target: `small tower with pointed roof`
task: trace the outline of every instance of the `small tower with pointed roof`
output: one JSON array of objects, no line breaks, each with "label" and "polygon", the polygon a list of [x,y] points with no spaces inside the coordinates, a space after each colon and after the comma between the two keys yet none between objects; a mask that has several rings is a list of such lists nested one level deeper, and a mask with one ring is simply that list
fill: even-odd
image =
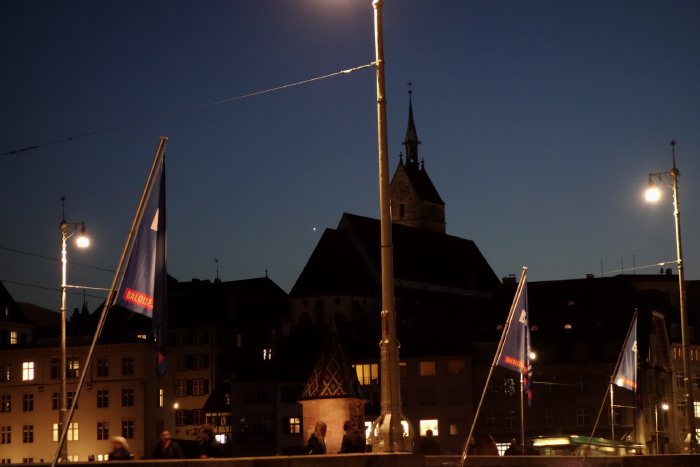
[{"label": "small tower with pointed roof", "polygon": [[390,186],[391,212],[392,222],[412,227],[445,233],[445,204],[438,193],[426,171],[424,161],[419,161],[418,147],[421,143],[418,138],[413,116],[411,83],[409,83],[409,110],[407,131],[403,142],[405,153],[400,155],[400,161],[392,179]]},{"label": "small tower with pointed roof", "polygon": [[327,343],[309,378],[301,396],[302,414],[302,423],[305,432],[303,440],[304,444],[313,432],[316,422],[323,421],[327,426],[326,442],[327,454],[336,453],[340,450],[343,433],[343,425],[345,421],[351,421],[362,431],[364,427],[364,406],[366,402],[363,396],[356,372],[352,367],[333,325],[332,329]]}]

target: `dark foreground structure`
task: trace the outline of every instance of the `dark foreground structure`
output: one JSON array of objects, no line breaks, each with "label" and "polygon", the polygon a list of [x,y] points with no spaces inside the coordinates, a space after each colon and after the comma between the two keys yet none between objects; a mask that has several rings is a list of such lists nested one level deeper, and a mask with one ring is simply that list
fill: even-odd
[{"label": "dark foreground structure", "polygon": [[[286,456],[191,460],[175,460],[112,461],[107,464],[111,467],[144,467],[162,465],[181,467],[260,467],[458,467],[460,463],[460,456],[421,456],[405,453],[376,454],[355,454],[308,456]],[[658,456],[595,457],[584,458],[575,456],[566,457],[548,456],[472,456],[467,459],[466,467],[584,467],[588,466],[599,467],[683,467],[700,466],[700,455],[662,455]],[[70,464],[77,466],[92,466],[96,463],[78,462]]]}]

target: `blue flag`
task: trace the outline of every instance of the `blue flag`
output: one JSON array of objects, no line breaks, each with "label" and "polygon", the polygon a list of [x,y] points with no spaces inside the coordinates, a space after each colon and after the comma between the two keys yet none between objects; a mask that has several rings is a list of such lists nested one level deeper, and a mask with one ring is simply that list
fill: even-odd
[{"label": "blue flag", "polygon": [[637,388],[637,315],[635,314],[631,325],[626,337],[617,371],[614,376],[613,382],[618,386],[635,392]]},{"label": "blue flag", "polygon": [[161,377],[165,370],[165,356],[167,312],[167,290],[166,245],[165,176],[164,162],[160,167],[160,173],[153,176],[155,180],[151,191],[144,203],[143,215],[137,228],[133,245],[124,274],[116,303],[129,310],[153,318],[153,334],[159,348],[158,362],[158,371]]},{"label": "blue flag", "polygon": [[521,374],[523,378],[523,388],[527,395],[528,405],[531,406],[532,398],[532,366],[530,360],[531,347],[530,342],[530,330],[529,325],[526,274],[524,271],[510,314],[510,319],[497,365],[517,372]]}]

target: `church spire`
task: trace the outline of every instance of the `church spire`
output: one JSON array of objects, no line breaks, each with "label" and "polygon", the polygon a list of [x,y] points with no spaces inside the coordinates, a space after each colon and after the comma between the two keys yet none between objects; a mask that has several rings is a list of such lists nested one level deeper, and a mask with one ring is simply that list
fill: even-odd
[{"label": "church spire", "polygon": [[409,89],[409,116],[407,129],[404,141],[406,160],[407,165],[414,164],[418,165],[418,145],[422,143],[418,139],[413,116],[412,105],[412,95],[411,82],[408,83]]}]

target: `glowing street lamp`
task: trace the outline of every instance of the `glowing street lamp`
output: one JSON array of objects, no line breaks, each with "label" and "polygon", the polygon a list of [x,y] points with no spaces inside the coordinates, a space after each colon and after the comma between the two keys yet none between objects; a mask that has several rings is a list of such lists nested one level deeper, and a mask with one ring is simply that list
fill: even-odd
[{"label": "glowing street lamp", "polygon": [[673,182],[672,187],[673,192],[678,274],[679,282],[679,300],[683,365],[684,390],[686,401],[686,408],[687,430],[690,437],[689,442],[689,450],[692,454],[696,449],[697,438],[695,427],[695,415],[692,382],[690,371],[690,358],[688,342],[688,333],[685,286],[684,281],[684,267],[682,249],[678,184],[679,171],[676,166],[675,149],[676,141],[671,141],[673,166],[669,172],[661,172],[649,173],[649,187],[645,194],[646,200],[652,202],[658,201],[662,195],[654,180],[660,182],[664,176],[670,176]]},{"label": "glowing street lamp", "polygon": [[[85,222],[75,223],[70,223],[65,221],[65,197],[61,197],[62,205],[62,219],[60,226],[62,244],[61,257],[62,272],[61,279],[61,306],[60,310],[61,316],[60,357],[60,386],[58,430],[59,440],[64,439],[62,436],[63,432],[67,428],[65,425],[67,406],[66,374],[67,364],[66,333],[66,295],[68,286],[67,283],[67,240],[77,234],[75,242],[76,246],[80,248],[87,248],[90,244],[90,240],[86,233]],[[64,443],[60,448],[60,458],[63,462],[67,462],[67,445]]]}]

